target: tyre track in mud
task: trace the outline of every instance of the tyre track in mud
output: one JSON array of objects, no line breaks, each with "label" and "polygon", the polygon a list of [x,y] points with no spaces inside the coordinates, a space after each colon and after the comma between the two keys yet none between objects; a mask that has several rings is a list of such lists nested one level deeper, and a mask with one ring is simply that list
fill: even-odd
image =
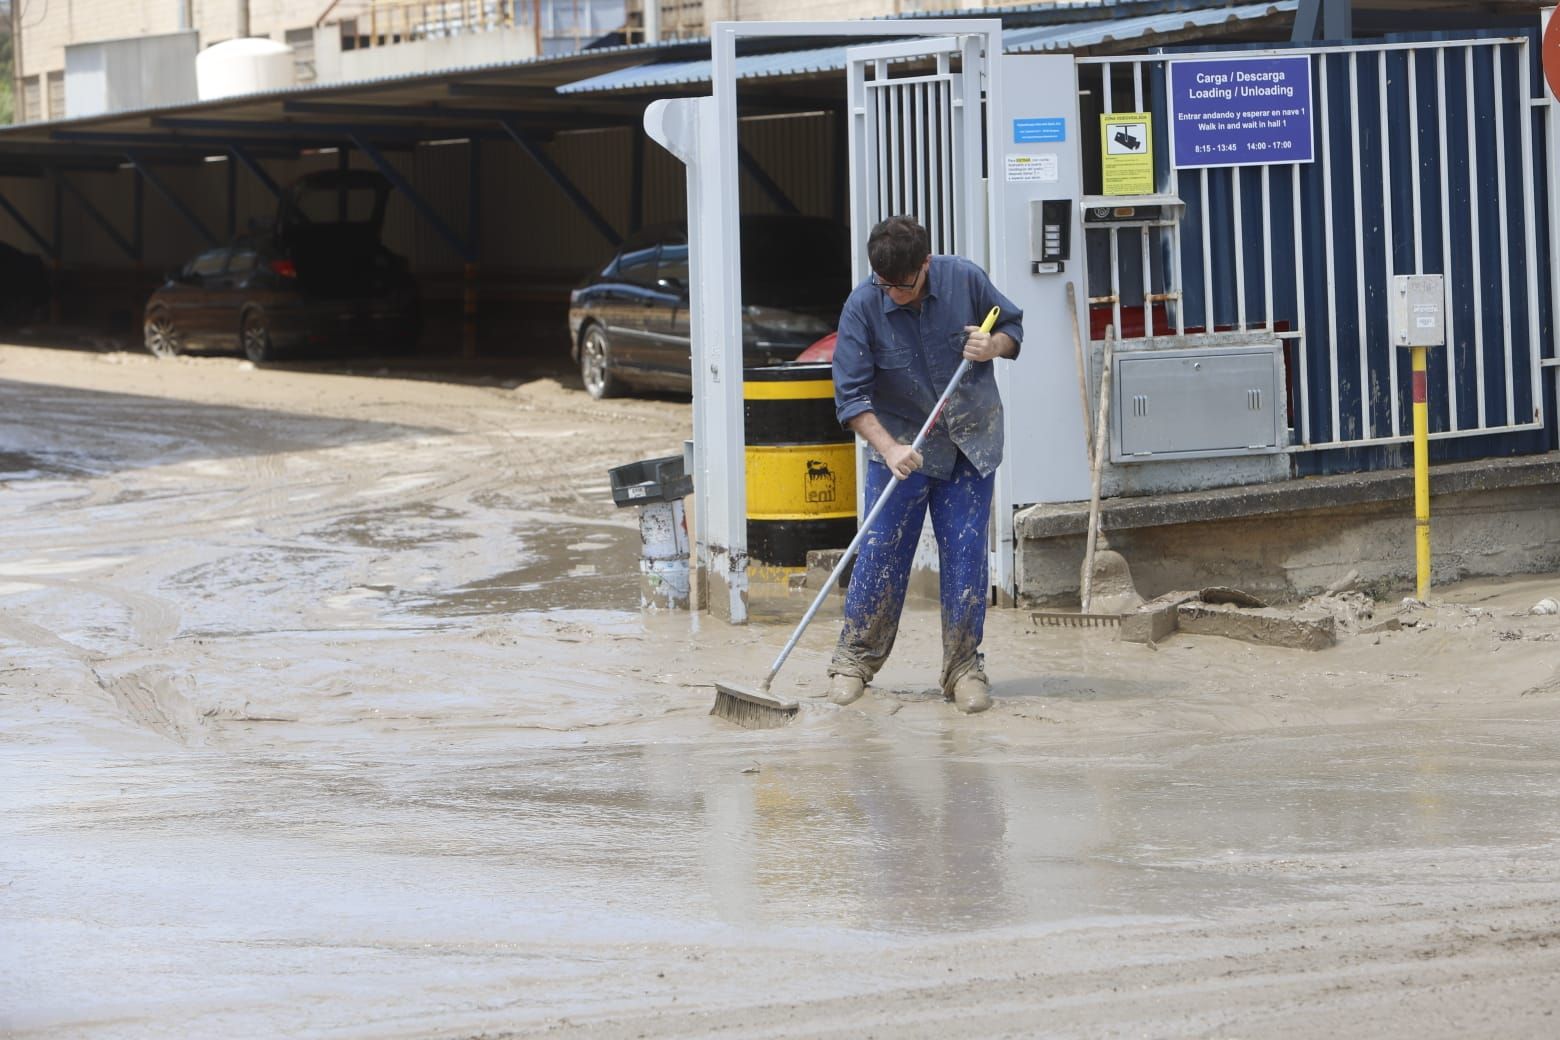
[{"label": "tyre track in mud", "polygon": [[[687,425],[687,408],[660,402],[622,402],[603,409],[547,399],[560,390],[413,387],[424,400],[400,400],[381,391],[398,385],[364,381],[365,392],[348,409],[332,397],[328,414],[310,408],[307,392],[279,413],[249,404],[217,405],[204,395],[189,408],[177,397],[136,399],[136,408],[104,407],[95,390],[35,383],[17,398],[30,440],[70,463],[53,479],[73,492],[19,501],[19,523],[11,523],[4,579],[54,590],[51,609],[78,602],[72,613],[92,618],[87,638],[0,613],[0,635],[21,644],[72,658],[129,721],[180,743],[203,742],[212,734],[196,704],[193,674],[205,666],[176,647],[182,626],[203,616],[201,588],[220,598],[243,597],[246,560],[259,559],[276,584],[304,589],[321,576],[314,561],[322,552],[367,562],[342,564],[329,574],[358,572],[407,549],[396,545],[334,545],[319,536],[350,515],[403,513],[426,531],[415,549],[438,567],[439,543],[455,541],[473,515],[495,525],[633,526],[609,501],[606,469],[644,453],[624,445],[659,438],[651,453],[673,450]],[[90,575],[62,577],[53,571],[95,557],[114,558]],[[65,354],[68,369],[91,361]]]},{"label": "tyre track in mud", "polygon": [[[665,975],[640,981],[642,1007],[604,1013],[554,1015],[520,1028],[494,1027],[438,1031],[442,1036],[508,1040],[541,1035],[644,1040],[851,1040],[872,1036],[909,1040],[944,1040],[948,1037],[1250,1036],[1307,1038],[1330,1035],[1388,1037],[1547,1036],[1560,1012],[1560,930],[1551,893],[1535,892],[1532,898],[1448,904],[1445,894],[1381,907],[1364,897],[1319,913],[1312,908],[1275,907],[1266,915],[1245,914],[1228,922],[1141,924],[1063,932],[1040,939],[994,938],[981,944],[930,942],[918,948],[858,954],[855,966],[828,955],[803,959],[789,951],[667,951]],[[851,992],[851,977],[865,971],[882,984]],[[696,997],[700,988],[729,994],[716,1003]],[[752,1000],[734,995],[747,981]],[[812,999],[800,994],[811,986],[824,995]]]}]

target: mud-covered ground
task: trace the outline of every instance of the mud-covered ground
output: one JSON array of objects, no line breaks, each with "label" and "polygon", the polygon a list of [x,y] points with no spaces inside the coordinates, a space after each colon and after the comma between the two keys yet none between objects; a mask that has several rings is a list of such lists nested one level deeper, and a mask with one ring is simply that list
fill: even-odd
[{"label": "mud-covered ground", "polygon": [[[757,679],[806,604],[781,594],[749,628],[640,609],[634,517],[610,504],[608,467],[680,449],[690,410],[675,399],[594,402],[553,380],[479,384],[250,367],[239,362],[0,346],[0,1034],[10,1037],[767,1037],[1534,1037],[1560,1034],[1560,617],[1527,614],[1560,576],[1446,588],[1428,609],[1379,603],[1374,619],[1409,623],[1310,654],[1179,634],[1155,648],[1116,643],[1108,631],[1037,627],[1022,610],[993,613],[986,642],[995,708],[967,719],[936,697],[936,617],[916,610],[879,685],[846,710],[811,698],[793,727],[752,733],[709,718],[713,678]],[[779,683],[816,694],[838,621],[834,606],[811,629]]]}]

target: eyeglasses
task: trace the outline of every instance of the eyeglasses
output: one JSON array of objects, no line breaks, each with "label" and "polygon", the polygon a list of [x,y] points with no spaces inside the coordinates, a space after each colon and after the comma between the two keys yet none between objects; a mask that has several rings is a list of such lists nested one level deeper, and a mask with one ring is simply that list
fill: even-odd
[{"label": "eyeglasses", "polygon": [[920,272],[918,271],[914,279],[907,283],[896,283],[883,281],[875,273],[870,280],[875,287],[885,291],[891,290],[912,291],[916,288],[920,280]]}]

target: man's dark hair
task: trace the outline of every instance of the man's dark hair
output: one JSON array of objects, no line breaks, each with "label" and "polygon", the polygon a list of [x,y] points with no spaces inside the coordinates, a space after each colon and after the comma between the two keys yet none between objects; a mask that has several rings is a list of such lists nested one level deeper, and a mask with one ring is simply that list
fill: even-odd
[{"label": "man's dark hair", "polygon": [[887,218],[876,225],[869,234],[867,245],[868,258],[871,269],[885,280],[897,282],[908,281],[915,275],[930,252],[928,231],[914,218],[906,214]]}]

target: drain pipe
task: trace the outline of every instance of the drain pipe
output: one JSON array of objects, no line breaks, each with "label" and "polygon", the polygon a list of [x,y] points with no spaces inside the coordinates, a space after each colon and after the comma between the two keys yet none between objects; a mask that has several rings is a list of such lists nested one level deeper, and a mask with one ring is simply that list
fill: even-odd
[{"label": "drain pipe", "polygon": [[193,0],[178,0],[178,29],[182,31],[193,29]]},{"label": "drain pipe", "polygon": [[250,0],[237,0],[237,7],[236,18],[237,24],[235,34],[235,38],[246,38],[250,36]]}]

